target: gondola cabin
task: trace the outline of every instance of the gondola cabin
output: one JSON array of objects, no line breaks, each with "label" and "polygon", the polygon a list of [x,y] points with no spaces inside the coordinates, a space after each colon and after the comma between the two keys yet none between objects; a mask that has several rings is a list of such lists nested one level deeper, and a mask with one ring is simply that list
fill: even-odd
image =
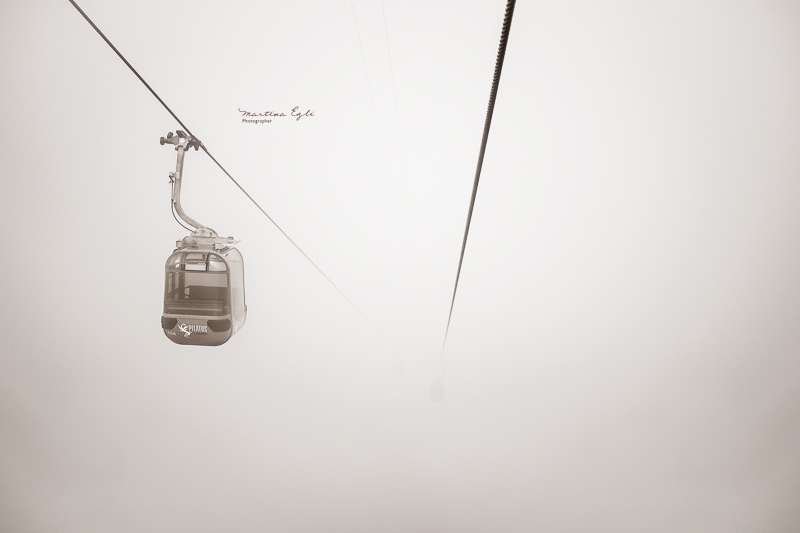
[{"label": "gondola cabin", "polygon": [[165,335],[176,344],[216,346],[224,343],[243,327],[246,316],[243,259],[241,253],[235,248],[218,244],[198,244],[196,239],[192,239],[194,245],[177,249],[166,262],[165,273],[164,307],[161,322]]}]

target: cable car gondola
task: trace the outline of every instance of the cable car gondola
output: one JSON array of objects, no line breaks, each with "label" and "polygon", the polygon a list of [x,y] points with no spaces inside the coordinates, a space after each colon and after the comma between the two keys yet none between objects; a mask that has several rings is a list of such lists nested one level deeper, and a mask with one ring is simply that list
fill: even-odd
[{"label": "cable car gondola", "polygon": [[174,144],[178,153],[176,172],[169,175],[173,185],[172,206],[177,215],[194,229],[190,235],[177,242],[175,249],[166,262],[165,269],[164,305],[161,323],[165,335],[176,344],[216,346],[224,343],[244,326],[247,308],[245,301],[243,257],[233,245],[239,242],[230,237],[221,237],[213,230],[199,224],[184,213],[180,204],[181,178],[185,151],[193,146],[196,150],[202,145],[198,140],[178,129],[176,137],[171,133],[161,139],[161,144]]}]

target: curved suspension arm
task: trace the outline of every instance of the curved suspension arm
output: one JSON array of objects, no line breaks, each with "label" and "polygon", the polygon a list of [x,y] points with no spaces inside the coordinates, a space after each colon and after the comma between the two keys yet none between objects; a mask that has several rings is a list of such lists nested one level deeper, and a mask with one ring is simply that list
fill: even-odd
[{"label": "curved suspension arm", "polygon": [[169,143],[176,145],[177,156],[176,171],[172,176],[174,180],[172,196],[172,202],[179,217],[190,226],[196,229],[205,227],[187,215],[182,208],[180,201],[181,184],[184,159],[186,149],[194,146],[196,151],[202,144],[200,141],[178,129],[176,137],[170,132],[165,139],[163,136],[160,140],[161,145]]},{"label": "curved suspension arm", "polygon": [[179,145],[177,149],[178,154],[177,157],[176,171],[174,177],[174,182],[172,198],[172,202],[179,217],[190,226],[197,229],[203,226],[189,216],[184,212],[180,202],[181,181],[183,166],[183,162],[185,154],[185,149]]}]

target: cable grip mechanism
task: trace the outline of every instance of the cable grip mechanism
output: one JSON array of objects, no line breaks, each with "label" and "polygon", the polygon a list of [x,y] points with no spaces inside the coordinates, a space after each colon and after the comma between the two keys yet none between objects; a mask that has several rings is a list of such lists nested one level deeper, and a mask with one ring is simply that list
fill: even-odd
[{"label": "cable grip mechanism", "polygon": [[176,136],[171,132],[168,133],[166,137],[160,137],[160,145],[168,144],[172,144],[176,146],[176,151],[182,147],[185,151],[193,147],[194,147],[196,151],[203,146],[202,142],[198,139],[181,130],[176,130]]}]

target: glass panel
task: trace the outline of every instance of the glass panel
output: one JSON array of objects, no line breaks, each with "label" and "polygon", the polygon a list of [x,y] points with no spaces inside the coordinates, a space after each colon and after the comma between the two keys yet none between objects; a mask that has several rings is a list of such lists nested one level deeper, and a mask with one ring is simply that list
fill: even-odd
[{"label": "glass panel", "polygon": [[175,252],[168,260],[166,266],[167,271],[185,270],[198,272],[207,270],[211,271],[222,272],[227,271],[227,266],[224,259],[217,254],[204,252]]},{"label": "glass panel", "polygon": [[208,265],[208,271],[227,271],[227,266],[223,258],[215,254],[209,254]]},{"label": "glass panel", "polygon": [[184,270],[197,271],[206,271],[206,258],[207,254],[200,252],[188,252],[184,254],[183,262],[184,262]]},{"label": "glass panel", "polygon": [[182,254],[179,252],[174,254],[167,260],[166,268],[168,271],[172,271],[181,270],[181,258]]},{"label": "glass panel", "polygon": [[228,261],[230,265],[230,274],[231,296],[232,312],[235,319],[237,319],[244,314],[245,306],[244,279],[243,264],[241,255],[236,249],[232,249],[228,256]]},{"label": "glass panel", "polygon": [[228,278],[225,272],[207,272],[177,271],[175,272],[167,272],[165,286],[164,312],[168,314],[224,316],[230,313],[229,304]]}]

